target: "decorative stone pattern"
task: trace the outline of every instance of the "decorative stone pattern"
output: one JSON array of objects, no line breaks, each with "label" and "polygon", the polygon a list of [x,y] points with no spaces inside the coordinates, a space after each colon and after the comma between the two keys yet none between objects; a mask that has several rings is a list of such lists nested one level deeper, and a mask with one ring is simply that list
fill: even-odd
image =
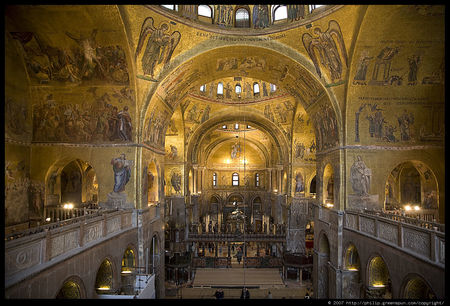
[{"label": "decorative stone pattern", "polygon": [[326,209],[322,208],[320,209],[319,210],[319,218],[320,220],[328,223],[330,218],[330,211]]},{"label": "decorative stone pattern", "polygon": [[102,236],[102,227],[100,222],[90,226],[85,229],[84,238],[84,244],[94,241],[98,239]]},{"label": "decorative stone pattern", "polygon": [[128,228],[132,226],[132,214],[131,213],[123,215],[122,222],[122,227],[124,228]]},{"label": "decorative stone pattern", "polygon": [[445,240],[439,240],[439,262],[441,262],[441,263],[445,264]]},{"label": "decorative stone pattern", "polygon": [[38,240],[38,242],[11,250],[6,252],[5,257],[5,274],[10,275],[20,271],[28,268],[34,265],[41,263],[42,254],[41,250],[42,250],[41,246],[42,242]]},{"label": "decorative stone pattern", "polygon": [[356,230],[358,229],[357,220],[357,215],[349,214],[347,213],[345,216],[345,227],[351,229]]},{"label": "decorative stone pattern", "polygon": [[52,237],[51,248],[51,258],[55,257],[63,253],[64,249],[64,235],[58,235],[60,236]]},{"label": "decorative stone pattern", "polygon": [[429,258],[430,256],[430,234],[422,232],[407,228],[404,228],[403,235],[404,243],[404,247],[414,252],[425,256]]},{"label": "decorative stone pattern", "polygon": [[378,237],[383,240],[390,242],[396,245],[398,244],[398,230],[397,226],[388,223],[378,222],[378,227],[377,231],[378,233]]},{"label": "decorative stone pattern", "polygon": [[117,217],[112,218],[108,220],[107,219],[106,233],[109,234],[117,231],[120,230],[121,218],[120,216],[115,216]]},{"label": "decorative stone pattern", "polygon": [[72,231],[51,238],[51,258],[55,257],[61,254],[77,247],[78,247],[78,242],[79,232],[77,231]]},{"label": "decorative stone pattern", "polygon": [[375,222],[373,219],[369,219],[361,216],[360,219],[360,223],[361,231],[371,235],[374,235],[375,233]]}]

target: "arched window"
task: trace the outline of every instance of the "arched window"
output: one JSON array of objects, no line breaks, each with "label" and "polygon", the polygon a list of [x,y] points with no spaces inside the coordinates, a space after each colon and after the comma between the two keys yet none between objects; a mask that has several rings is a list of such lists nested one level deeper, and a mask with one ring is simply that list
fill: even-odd
[{"label": "arched window", "polygon": [[171,10],[173,10],[177,11],[178,9],[178,5],[161,5],[161,6]]},{"label": "arched window", "polygon": [[241,94],[242,89],[240,84],[238,84],[240,83],[236,84],[235,89],[235,91],[237,95]]},{"label": "arched window", "polygon": [[80,286],[77,281],[70,279],[66,281],[65,281],[63,285],[59,291],[56,297],[56,299],[81,299],[82,297],[82,291]]},{"label": "arched window", "polygon": [[260,91],[259,85],[256,81],[253,85],[253,89],[254,95],[259,95]]},{"label": "arched window", "polygon": [[313,176],[315,177],[311,180],[310,187],[310,194],[314,196],[315,196],[316,192],[316,176]]},{"label": "arched window", "polygon": [[310,13],[314,10],[324,5],[309,5],[309,11]]},{"label": "arched window", "polygon": [[97,292],[97,294],[106,294],[110,293],[113,287],[113,275],[112,262],[107,259],[105,259],[100,266],[97,272],[95,284],[95,288]]},{"label": "arched window", "polygon": [[198,5],[198,15],[201,16],[212,18],[212,10],[210,6],[208,5]]},{"label": "arched window", "polygon": [[234,125],[234,129],[238,130],[239,128],[239,123],[235,123]]},{"label": "arched window", "polygon": [[122,260],[121,273],[122,275],[126,275],[131,274],[135,267],[135,258],[134,253],[132,249],[128,248],[125,252],[123,257]]},{"label": "arched window", "polygon": [[257,172],[255,175],[255,186],[258,187],[260,186],[259,175]]},{"label": "arched window", "polygon": [[244,8],[240,8],[236,10],[235,17],[235,27],[240,28],[249,28],[250,26],[250,19],[248,10]]},{"label": "arched window", "polygon": [[273,18],[273,22],[280,20],[287,19],[287,6],[285,5],[276,5],[271,7],[273,8],[272,14]]},{"label": "arched window", "polygon": [[239,186],[239,174],[237,173],[233,173],[232,176],[232,186]]},{"label": "arched window", "polygon": [[213,173],[213,179],[212,184],[213,186],[217,186],[217,174],[215,173]]},{"label": "arched window", "polygon": [[274,84],[270,84],[270,90],[271,92],[275,92],[276,90],[276,85]]},{"label": "arched window", "polygon": [[206,91],[206,85],[201,85],[200,87],[200,91],[203,93],[207,92]]},{"label": "arched window", "polygon": [[223,95],[223,84],[224,83],[220,82],[218,84],[217,90],[217,94],[219,95]]}]

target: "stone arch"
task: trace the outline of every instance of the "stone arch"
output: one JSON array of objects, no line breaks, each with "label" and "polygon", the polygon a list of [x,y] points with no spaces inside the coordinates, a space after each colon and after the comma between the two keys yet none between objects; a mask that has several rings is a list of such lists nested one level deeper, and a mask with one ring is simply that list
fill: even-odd
[{"label": "stone arch", "polygon": [[64,280],[62,284],[55,296],[56,299],[82,299],[86,298],[86,291],[83,280],[78,276],[74,275],[72,275]]},{"label": "stone arch", "polygon": [[233,198],[239,199],[239,197],[242,201],[242,204],[245,200],[245,199],[243,195],[239,193],[234,192],[234,193],[229,194],[226,199],[225,204],[230,202]]},{"label": "stone arch", "polygon": [[[429,221],[438,220],[439,216],[440,198],[438,182],[433,170],[426,163],[419,160],[405,160],[397,164],[389,173],[386,178],[384,204],[386,210],[401,209],[403,208],[408,209],[405,205],[409,205],[413,213],[414,206],[418,206],[420,210],[417,213],[420,218]],[[411,214],[407,210],[406,214]]]},{"label": "stone arch", "polygon": [[152,160],[148,165],[144,166],[143,172],[142,197],[143,201],[142,206],[145,207],[158,202],[160,197],[159,193],[160,187],[160,181],[159,177],[160,177],[158,169],[159,168],[156,160]]},{"label": "stone arch", "polygon": [[235,28],[236,26],[236,15],[238,11],[243,9],[247,11],[248,15],[248,26],[241,28],[251,28],[252,24],[252,12],[248,5],[236,5],[233,11],[233,24]]},{"label": "stone arch", "polygon": [[317,189],[317,180],[316,169],[308,178],[305,185],[305,188],[308,192],[309,196],[311,196],[316,197]]},{"label": "stone arch", "polygon": [[[288,86],[291,94],[309,111],[319,112],[322,105],[331,107],[328,119],[333,121],[336,125],[337,143],[341,143],[342,139],[342,117],[338,103],[331,89],[325,87],[327,80],[326,74],[320,78],[311,62],[302,54],[292,49],[287,49],[278,42],[274,41],[253,41],[249,40],[245,45],[217,40],[214,46],[205,42],[200,43],[186,52],[171,61],[167,68],[162,70],[156,78],[163,81],[156,83],[150,84],[144,99],[142,110],[140,117],[139,141],[142,142],[143,131],[146,127],[146,118],[150,112],[150,108],[156,104],[163,105],[163,103],[160,99],[156,100],[155,94],[159,89],[163,90],[171,82],[166,82],[171,77],[175,78],[181,72],[186,71],[198,61],[205,61],[205,70],[215,63],[207,62],[219,58],[218,53],[219,55],[234,53],[239,56],[253,52],[256,54],[263,52],[265,60],[269,57],[284,61],[282,66],[289,70],[289,66],[298,73],[304,77],[308,78],[309,90],[313,87],[317,94],[317,99],[307,101],[305,97],[299,94],[306,91],[304,88]],[[222,72],[213,74],[196,72],[184,79],[192,83],[188,84],[197,87],[218,77],[223,77],[226,75],[233,76],[235,72]],[[283,84],[279,85],[279,80],[283,76],[280,71],[269,74],[262,72],[264,71],[249,70],[249,74],[253,77],[259,78],[273,84],[283,87]],[[173,112],[178,105],[179,101],[168,107],[164,105],[164,108]],[[187,85],[180,81],[179,87],[185,91]],[[181,94],[175,85],[169,90]],[[278,62],[271,65],[275,67],[279,67]]]},{"label": "stone arch", "polygon": [[366,298],[392,298],[392,292],[393,292],[391,279],[388,267],[384,258],[380,254],[376,253],[370,256],[367,262],[366,271],[366,278],[365,282],[366,286]]},{"label": "stone arch", "polygon": [[209,216],[209,220],[213,221],[214,222],[219,222],[220,218],[220,215],[222,211],[221,199],[220,195],[214,194],[210,196],[207,204],[208,206],[206,211]]},{"label": "stone arch", "polygon": [[353,242],[348,242],[346,246],[343,250],[344,252],[343,256],[344,260],[344,269],[349,270],[355,270],[360,271],[361,267],[361,263],[360,261],[359,254],[355,245]]},{"label": "stone arch", "polygon": [[335,172],[333,166],[329,163],[328,163],[324,166],[323,170],[322,183],[322,194],[323,204],[327,204],[331,205],[331,207],[334,205],[335,201],[335,191],[334,193],[336,180],[335,179]]},{"label": "stone arch", "polygon": [[127,246],[127,247],[123,253],[121,269],[121,274],[126,274],[129,272],[124,273],[125,271],[129,271],[130,272],[134,271],[137,266],[136,249],[134,245],[131,244]]},{"label": "stone arch", "polygon": [[344,262],[343,275],[343,282],[342,286],[343,298],[360,298],[362,284],[361,277],[361,263],[357,249],[355,245],[350,241],[343,250],[344,254],[343,255]]},{"label": "stone arch", "polygon": [[116,269],[115,268],[114,261],[107,256],[100,264],[96,274],[95,286],[95,290],[97,294],[109,294],[114,290],[115,282]]},{"label": "stone arch", "polygon": [[[203,163],[207,163],[210,157],[213,156],[216,151],[220,148],[221,144],[227,142],[231,140],[235,140],[235,138],[231,137],[227,137],[229,138],[223,138],[213,141],[205,148],[204,148],[198,152],[202,156],[197,158],[197,160],[199,160]],[[269,160],[270,162],[269,153],[267,150],[262,144],[252,140],[248,139],[246,139],[246,144],[250,145],[251,146],[256,150],[260,151],[262,154],[264,158],[265,162],[265,166],[269,166]],[[206,131],[208,132],[204,132],[204,134],[206,134],[210,131]],[[200,129],[201,131],[201,126]]]},{"label": "stone arch", "polygon": [[[289,148],[288,141],[286,137],[279,127],[269,120],[262,116],[246,110],[242,110],[238,113],[223,111],[214,115],[215,116],[196,128],[189,140],[189,144],[186,150],[186,157],[188,162],[197,163],[199,158],[200,151],[200,145],[202,142],[203,138],[208,132],[221,124],[232,120],[235,121],[245,121],[253,126],[262,130],[269,136],[275,145],[280,162],[286,163],[289,156],[288,149]],[[268,161],[266,154],[264,154],[265,150],[259,147]]]},{"label": "stone arch", "polygon": [[[74,202],[75,207],[80,206],[82,203],[91,202],[96,204],[98,202],[99,186],[100,186],[97,175],[95,170],[89,162],[76,158],[64,158],[54,162],[48,169],[45,176],[45,206],[56,206],[66,200],[71,200],[64,197],[62,193],[69,188],[72,192],[75,187],[77,196]],[[72,181],[72,179],[70,170],[76,172],[79,177],[76,181],[74,177]],[[74,184],[69,184],[71,182]]]},{"label": "stone arch", "polygon": [[262,232],[263,230],[263,226],[265,217],[265,213],[264,213],[266,210],[264,206],[263,200],[260,195],[256,194],[251,197],[249,202],[251,205],[251,217],[252,219],[251,224],[253,224],[254,228],[253,227],[254,232]]},{"label": "stone arch", "polygon": [[329,240],[327,234],[323,231],[321,231],[318,237],[318,242],[319,240],[317,251],[317,260],[315,264],[317,265],[317,287],[316,293],[317,291],[316,298],[328,298],[329,294],[329,280],[328,263],[330,259],[330,247]]},{"label": "stone arch", "polygon": [[421,276],[415,273],[411,273],[404,277],[400,290],[400,297],[407,299],[415,299],[419,300],[426,299],[435,299],[436,295],[432,289],[429,283]]},{"label": "stone arch", "polygon": [[153,232],[150,239],[149,253],[149,257],[150,257],[148,261],[149,262],[151,267],[152,267],[152,271],[159,271],[159,268],[161,260],[160,256],[161,254],[161,240],[158,232]]},{"label": "stone arch", "polygon": [[132,295],[134,294],[134,283],[135,277],[132,273],[140,273],[145,272],[138,268],[136,253],[135,247],[133,245],[129,245],[125,250],[121,261],[121,269],[120,273],[121,285],[121,293]]}]

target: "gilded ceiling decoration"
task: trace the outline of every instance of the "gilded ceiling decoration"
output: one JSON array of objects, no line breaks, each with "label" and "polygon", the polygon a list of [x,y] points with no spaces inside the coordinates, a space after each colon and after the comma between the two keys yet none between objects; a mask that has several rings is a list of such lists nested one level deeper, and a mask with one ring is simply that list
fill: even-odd
[{"label": "gilded ceiling decoration", "polygon": [[204,101],[220,103],[233,105],[240,104],[250,104],[272,100],[282,97],[287,97],[288,95],[282,88],[278,88],[276,85],[261,80],[238,76],[240,77],[231,77],[220,79],[204,84],[198,88],[193,88],[189,93],[189,97],[200,99]]}]

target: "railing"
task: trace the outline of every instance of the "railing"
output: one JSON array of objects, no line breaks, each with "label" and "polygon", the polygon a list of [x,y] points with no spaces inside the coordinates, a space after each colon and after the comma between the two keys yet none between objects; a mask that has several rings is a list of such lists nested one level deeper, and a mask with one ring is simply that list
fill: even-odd
[{"label": "railing", "polygon": [[[58,220],[60,218],[53,218],[49,221],[45,221],[46,217],[42,223],[44,224],[24,230],[13,232],[5,236],[5,241],[10,241],[19,238],[36,234],[58,228],[75,223],[86,221],[90,219],[98,216],[105,212],[98,209],[85,209],[80,216],[76,216],[73,213],[71,218],[68,217],[71,215],[65,215],[66,219]],[[53,216],[55,216],[58,214],[56,209],[51,211],[50,209],[46,211]],[[112,210],[107,212],[117,211],[116,210]]]},{"label": "railing", "polygon": [[404,211],[404,213],[406,217],[418,219],[426,221],[430,221],[436,223],[436,220],[440,219],[439,218],[439,213],[437,209],[421,209],[418,211],[414,210],[408,211]]},{"label": "railing", "polygon": [[374,238],[385,244],[398,248],[405,252],[428,261],[441,267],[445,267],[445,225],[391,214],[387,214],[382,212],[368,211],[363,212],[357,211],[346,211],[344,217],[344,229],[349,229]]},{"label": "railing", "polygon": [[239,234],[233,233],[203,233],[199,234],[195,233],[188,233],[188,241],[240,241],[244,239],[244,237],[246,241],[275,241],[284,242],[286,239],[286,234],[284,233],[271,234],[259,233],[248,233],[244,234],[240,233]]},{"label": "railing", "polygon": [[44,222],[56,222],[79,217],[90,214],[94,214],[98,212],[98,209],[76,208],[69,209],[60,207],[46,207],[45,206],[43,216],[44,214],[43,221]]},{"label": "railing", "polygon": [[20,233],[14,235],[10,235],[5,243],[5,287],[10,286],[26,277],[26,276],[46,268],[65,259],[66,255],[82,251],[85,247],[89,247],[110,238],[134,227],[133,222],[133,217],[134,212],[132,210],[108,211],[102,210],[96,213],[53,223]]},{"label": "railing", "polygon": [[[414,225],[420,227],[428,229],[433,229],[433,230],[445,233],[445,224],[441,224],[433,221],[433,217],[430,221],[428,216],[435,214],[424,213],[420,214],[408,213],[404,215],[397,213],[391,213],[379,211],[366,210],[363,212],[372,215],[374,215],[393,220],[400,222]],[[422,216],[422,218],[419,217]]]}]

